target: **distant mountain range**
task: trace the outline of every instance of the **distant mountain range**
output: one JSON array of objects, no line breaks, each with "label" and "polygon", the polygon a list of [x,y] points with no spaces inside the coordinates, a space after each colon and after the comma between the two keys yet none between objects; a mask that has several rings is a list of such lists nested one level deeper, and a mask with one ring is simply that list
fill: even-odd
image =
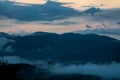
[{"label": "distant mountain range", "polygon": [[59,34],[43,32],[37,32],[29,35],[23,36],[19,36],[9,35],[5,33],[0,33],[0,54],[2,56],[20,56],[20,57],[32,60],[49,60],[54,61],[71,62],[84,62],[103,63],[116,61],[120,62],[120,41],[117,40],[109,37],[96,35],[97,34],[85,34],[69,33]]}]

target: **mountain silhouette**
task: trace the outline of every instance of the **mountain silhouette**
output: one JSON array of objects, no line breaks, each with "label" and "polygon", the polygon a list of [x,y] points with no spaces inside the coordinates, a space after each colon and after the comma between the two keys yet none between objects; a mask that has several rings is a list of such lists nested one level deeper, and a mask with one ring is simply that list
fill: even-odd
[{"label": "mountain silhouette", "polygon": [[5,46],[7,46],[11,45],[10,49],[11,48],[15,50],[10,53],[3,51],[5,50],[1,51],[2,56],[3,55],[9,55],[13,56],[14,55],[22,57],[29,59],[36,60],[40,59],[41,60],[47,60],[62,61],[67,62],[71,61],[76,62],[74,61],[85,62],[92,62],[97,63],[118,61],[119,63],[120,59],[120,41],[117,40],[109,37],[96,35],[96,34],[84,34],[69,33],[61,34],[51,33],[41,32],[37,32],[29,35],[23,36],[14,36],[14,38],[11,34],[11,37],[8,37],[9,39],[14,40],[14,43],[9,43]]}]

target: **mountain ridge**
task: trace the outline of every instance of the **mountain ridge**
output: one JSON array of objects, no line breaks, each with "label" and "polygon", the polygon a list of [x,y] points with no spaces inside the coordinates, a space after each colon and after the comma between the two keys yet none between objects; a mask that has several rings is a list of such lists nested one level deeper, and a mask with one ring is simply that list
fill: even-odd
[{"label": "mountain ridge", "polygon": [[[0,52],[1,53],[6,56],[8,55],[13,56],[13,55],[22,57],[27,59],[36,60],[40,59],[41,60],[49,60],[58,61],[62,61],[67,62],[65,61],[72,62],[70,61],[87,62],[92,62],[96,63],[98,62],[102,63],[103,62],[107,62],[120,61],[120,41],[109,37],[96,35],[97,34],[85,34],[69,33],[60,34],[52,33],[41,32],[37,32],[37,36],[36,33],[33,33],[29,35],[23,36],[17,36],[11,37],[14,35],[10,35],[12,36],[8,38],[14,41],[13,43],[9,43],[6,45],[4,46],[11,46],[7,48],[9,49],[9,52],[1,51]],[[10,51],[11,48],[11,53]],[[6,50],[5,48],[4,50]]]}]

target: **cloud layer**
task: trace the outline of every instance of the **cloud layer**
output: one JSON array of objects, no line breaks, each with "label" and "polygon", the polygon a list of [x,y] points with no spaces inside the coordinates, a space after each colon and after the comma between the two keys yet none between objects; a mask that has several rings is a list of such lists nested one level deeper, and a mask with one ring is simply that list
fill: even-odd
[{"label": "cloud layer", "polygon": [[[56,1],[58,2],[52,1],[48,1],[47,3],[43,4],[24,4],[18,3],[7,1],[0,1],[0,31],[7,32],[34,32],[39,31],[52,32],[61,33],[68,32],[72,32],[78,30],[82,30],[89,29],[85,26],[88,25],[92,27],[90,29],[102,28],[105,29],[114,28],[119,29],[120,27],[119,23],[120,17],[120,10],[119,8],[109,9],[102,9],[93,7],[82,11],[80,11],[76,9],[68,7],[69,6],[65,7],[65,5],[73,4],[71,3],[59,3],[62,1]],[[101,5],[103,5],[102,3]],[[6,24],[7,22],[7,26]]]},{"label": "cloud layer", "polygon": [[112,79],[120,79],[120,63],[113,62],[109,64],[95,64],[91,63],[81,64],[67,64],[59,63],[49,64],[48,62],[39,60],[35,61],[30,61],[23,58],[21,58],[17,56],[6,56],[3,58],[9,62],[7,63],[14,63],[12,64],[21,63],[26,63],[34,65],[39,69],[40,68],[46,69],[46,71],[50,71],[51,74],[63,75],[65,74],[69,75],[73,74],[77,74],[90,75],[99,76],[105,79],[105,78]]},{"label": "cloud layer", "polygon": [[2,50],[4,46],[8,43],[8,39],[4,37],[0,37],[0,50]]},{"label": "cloud layer", "polygon": [[3,16],[13,19],[16,19],[22,21],[38,21],[36,20],[45,21],[50,21],[63,19],[75,16],[79,16],[80,14],[80,12],[71,8],[66,7],[62,6],[61,7],[62,3],[60,3],[49,1],[45,4],[43,5],[31,5],[25,6],[15,5],[15,3],[11,2],[7,1],[9,2],[5,1],[7,2],[0,2],[0,15]]},{"label": "cloud layer", "polygon": [[0,37],[0,51],[2,51],[10,53],[14,51],[13,47],[11,46],[13,45],[9,45],[7,44],[11,42],[14,43],[14,41],[5,37]]},{"label": "cloud layer", "polygon": [[103,78],[119,78],[120,80],[120,67],[119,69],[120,65],[119,63],[104,64],[99,65],[101,64],[96,64],[88,63],[83,65],[82,64],[78,64],[78,65],[71,64],[67,66],[63,66],[59,64],[56,65],[52,67],[52,73],[57,74],[84,74],[87,75],[85,74],[90,75],[94,75],[101,76]]}]

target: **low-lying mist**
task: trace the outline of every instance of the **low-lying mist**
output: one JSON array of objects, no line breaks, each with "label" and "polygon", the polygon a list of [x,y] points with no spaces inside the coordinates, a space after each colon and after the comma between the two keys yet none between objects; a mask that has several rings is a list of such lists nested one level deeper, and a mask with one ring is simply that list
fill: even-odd
[{"label": "low-lying mist", "polygon": [[57,64],[52,67],[51,72],[55,74],[81,74],[90,75],[94,75],[99,76],[103,78],[119,78],[120,80],[120,63],[114,63],[114,62],[110,64],[97,64],[87,63],[83,65],[82,64],[74,65],[76,64],[71,64],[64,66]]},{"label": "low-lying mist", "polygon": [[19,63],[23,63],[35,65],[39,71],[39,68],[43,68],[49,71],[50,73],[51,74],[64,75],[68,74],[66,75],[77,74],[90,75],[99,76],[103,78],[111,78],[120,79],[120,63],[114,62],[113,62],[109,64],[95,64],[91,63],[79,64],[75,64],[71,63],[70,65],[70,63],[68,64],[56,62],[57,63],[48,63],[50,62],[40,60],[36,61],[31,61],[24,59],[21,58],[17,56],[8,56],[4,57],[5,61],[6,59],[8,63],[12,63],[14,64]]}]

